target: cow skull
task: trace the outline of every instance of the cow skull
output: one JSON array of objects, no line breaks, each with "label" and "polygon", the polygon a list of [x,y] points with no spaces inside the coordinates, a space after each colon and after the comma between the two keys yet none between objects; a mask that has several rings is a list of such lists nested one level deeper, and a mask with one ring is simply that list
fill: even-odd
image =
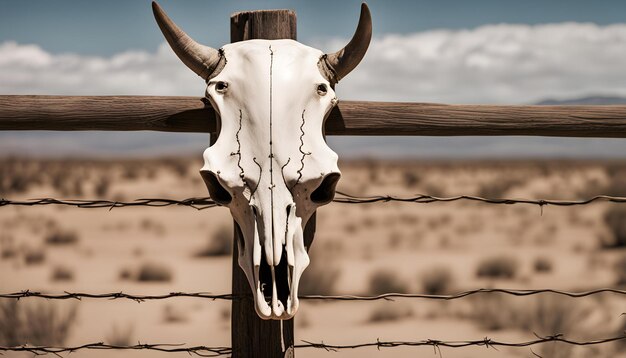
[{"label": "cow skull", "polygon": [[207,81],[206,95],[218,115],[219,136],[216,142],[204,152],[204,165],[200,172],[214,201],[229,208],[243,237],[238,243],[238,263],[245,273],[253,293],[256,311],[262,319],[290,319],[298,309],[298,282],[309,260],[303,237],[303,229],[317,208],[332,201],[340,174],[337,164],[338,157],[326,144],[323,131],[325,119],[337,102],[333,86],[354,68],[364,56],[371,38],[371,17],[367,6],[363,3],[358,27],[351,41],[342,50],[328,55],[292,40],[250,40],[225,45],[219,50],[198,44],[173,23],[157,4],[153,2],[153,11],[158,24],[173,50],[188,67]]}]

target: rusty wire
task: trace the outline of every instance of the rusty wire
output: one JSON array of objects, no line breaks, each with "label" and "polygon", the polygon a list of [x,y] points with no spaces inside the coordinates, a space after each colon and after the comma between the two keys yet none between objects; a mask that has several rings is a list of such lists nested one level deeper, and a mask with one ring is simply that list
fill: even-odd
[{"label": "rusty wire", "polygon": [[[607,293],[626,296],[626,291],[612,288],[603,288],[585,291],[575,292],[562,291],[553,289],[538,289],[534,290],[524,289],[481,288],[448,295],[388,293],[372,296],[344,295],[302,295],[298,298],[302,300],[351,301],[364,301],[393,300],[394,298],[413,299],[453,300],[479,294],[496,293],[518,296],[528,296],[548,293],[575,298],[580,298],[603,293]],[[0,298],[11,299],[18,299],[33,297],[62,300],[73,299],[80,300],[84,298],[91,299],[126,299],[141,302],[152,300],[159,300],[180,297],[200,298],[214,300],[237,300],[237,296],[230,294],[215,294],[203,292],[172,292],[167,294],[153,295],[140,295],[121,292],[105,293],[89,293],[77,292],[47,293],[25,290],[20,292],[8,293],[0,293]],[[243,300],[248,296],[241,296]]]},{"label": "rusty wire", "polygon": [[35,346],[27,345],[16,346],[12,347],[0,346],[0,352],[6,351],[23,352],[28,352],[37,355],[53,354],[61,358],[61,353],[72,353],[81,350],[148,350],[172,353],[184,352],[193,355],[204,357],[213,357],[231,355],[233,350],[229,347],[212,347],[202,346],[184,347],[186,344],[145,344],[139,343],[135,345],[128,346],[112,345],[101,342],[91,343],[70,347]]},{"label": "rusty wire", "polygon": [[[424,203],[466,201],[472,201],[490,204],[528,204],[542,207],[550,205],[555,206],[579,206],[599,202],[626,203],[626,197],[599,195],[588,199],[572,200],[532,199],[492,198],[485,198],[477,196],[463,195],[448,197],[439,197],[421,194],[405,197],[389,195],[357,196],[338,191],[333,202],[344,204],[364,204],[389,202]],[[42,198],[37,199],[19,200],[0,199],[0,206],[28,206],[61,205],[83,208],[106,208],[111,209],[115,208],[140,206],[151,207],[185,206],[200,210],[219,206],[208,197],[195,197],[180,200],[163,198],[144,198],[128,201],[93,200]]]},{"label": "rusty wire", "polygon": [[462,348],[471,346],[475,346],[488,348],[503,347],[525,347],[552,342],[560,342],[566,344],[577,346],[586,346],[603,344],[626,340],[626,331],[622,335],[618,336],[600,339],[584,341],[578,341],[566,339],[563,334],[558,334],[542,337],[534,333],[536,339],[520,342],[507,342],[494,340],[488,337],[478,340],[469,340],[447,341],[428,339],[417,341],[382,341],[378,338],[376,342],[371,342],[349,345],[337,345],[327,344],[322,342],[318,343],[303,340],[304,344],[295,345],[294,348],[317,348],[324,349],[328,351],[335,351],[343,349],[353,349],[370,347],[383,348],[403,347],[430,346],[434,347],[436,351],[441,347],[454,348]]},{"label": "rusty wire", "polygon": [[[553,342],[557,342],[577,346],[584,346],[597,345],[626,340],[626,331],[623,335],[600,339],[584,341],[578,341],[567,339],[561,334],[542,337],[535,334],[536,339],[520,342],[510,342],[494,340],[487,337],[477,340],[464,340],[449,341],[430,339],[415,341],[382,341],[378,339],[374,342],[369,342],[347,345],[328,344],[323,342],[314,342],[303,340],[301,344],[294,345],[295,349],[315,348],[335,352],[341,350],[374,347],[378,349],[385,348],[431,346],[441,355],[440,348],[463,348],[473,346],[498,349],[495,347],[526,347]],[[71,353],[80,350],[149,350],[172,353],[185,352],[191,355],[206,357],[224,356],[232,354],[232,347],[214,347],[200,346],[186,347],[182,344],[140,344],[129,346],[110,345],[99,342],[70,347],[31,346],[27,345],[10,347],[0,346],[0,351],[16,351],[27,352],[37,355],[53,354],[60,357],[62,353]]]}]

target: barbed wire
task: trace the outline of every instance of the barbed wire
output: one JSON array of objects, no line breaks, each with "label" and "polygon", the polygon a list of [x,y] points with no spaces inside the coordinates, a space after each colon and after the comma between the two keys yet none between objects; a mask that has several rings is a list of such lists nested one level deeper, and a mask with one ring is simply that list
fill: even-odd
[{"label": "barbed wire", "polygon": [[[481,288],[448,295],[389,293],[370,296],[348,295],[301,295],[298,299],[305,300],[369,301],[386,300],[393,300],[394,298],[413,299],[453,300],[479,294],[497,293],[515,296],[528,296],[542,294],[552,294],[565,296],[573,298],[580,298],[598,294],[607,293],[626,296],[626,290],[610,288],[601,288],[592,290],[576,292],[563,291],[552,289],[538,289],[534,290],[524,289]],[[91,299],[127,299],[139,302],[183,297],[200,298],[214,300],[225,300],[250,299],[250,296],[238,296],[231,294],[215,294],[204,292],[172,292],[167,294],[151,295],[140,295],[121,292],[105,293],[86,293],[80,292],[44,293],[35,291],[25,290],[18,292],[0,294],[0,298],[11,299],[18,299],[33,297],[62,300],[73,299],[80,300],[84,298]]]},{"label": "barbed wire", "polygon": [[184,347],[186,344],[143,344],[139,343],[135,345],[127,346],[105,344],[101,341],[96,343],[90,343],[77,346],[69,347],[37,346],[25,345],[12,347],[0,346],[0,351],[28,352],[37,355],[53,354],[61,358],[61,353],[72,353],[81,350],[150,350],[171,353],[184,352],[193,355],[204,357],[215,357],[229,355],[233,353],[231,347],[212,347],[202,346]]},{"label": "barbed wire", "polygon": [[218,205],[208,197],[201,197],[197,198],[189,198],[181,200],[158,198],[144,198],[131,201],[90,200],[70,199],[63,200],[51,198],[44,198],[24,200],[16,200],[0,199],[0,207],[12,205],[15,206],[34,206],[57,205],[71,206],[81,208],[107,208],[110,210],[114,208],[139,206],[156,207],[181,206],[185,206],[200,210],[215,207]]},{"label": "barbed wire", "polygon": [[527,347],[552,342],[560,342],[566,344],[577,346],[584,346],[597,345],[626,340],[626,331],[622,335],[613,337],[584,341],[578,341],[567,339],[560,333],[548,336],[542,337],[534,333],[536,339],[522,342],[509,342],[494,340],[488,337],[478,340],[464,340],[448,341],[429,339],[417,341],[382,341],[378,338],[376,342],[369,342],[350,345],[334,345],[321,342],[317,343],[303,340],[304,344],[295,345],[294,348],[317,348],[324,349],[328,351],[335,351],[345,349],[353,349],[371,347],[382,348],[432,346],[437,350],[442,347],[453,348],[462,348],[471,346],[475,346],[488,348],[503,347]]},{"label": "barbed wire", "polygon": [[[533,199],[487,198],[477,196],[465,195],[446,197],[438,197],[430,195],[418,194],[414,196],[404,197],[389,195],[357,196],[341,192],[337,192],[333,202],[344,204],[365,204],[391,202],[418,203],[424,204],[438,202],[473,201],[499,205],[524,204],[537,205],[541,207],[550,205],[555,206],[580,206],[598,202],[626,203],[626,197],[603,195],[599,195],[588,199],[572,200]],[[180,200],[163,198],[143,198],[130,201],[92,200],[44,198],[21,200],[0,199],[0,206],[28,206],[61,205],[83,208],[106,208],[110,210],[114,208],[139,206],[152,207],[185,206],[200,210],[219,206],[208,197],[195,197]]]},{"label": "barbed wire", "polygon": [[[575,346],[586,346],[603,344],[626,340],[626,331],[623,335],[595,340],[579,341],[567,339],[561,334],[542,337],[536,334],[536,339],[520,342],[510,342],[494,340],[487,337],[477,340],[460,340],[450,341],[430,339],[415,341],[382,341],[378,339],[374,342],[369,342],[347,345],[328,344],[323,342],[301,341],[304,343],[294,345],[294,349],[304,349],[308,348],[323,349],[327,351],[334,351],[374,347],[378,349],[385,348],[431,346],[441,357],[441,348],[463,348],[473,346],[489,348],[504,347],[526,347],[553,342],[558,342]],[[5,351],[29,352],[38,355],[52,354],[61,357],[61,353],[71,353],[81,350],[149,350],[172,353],[181,352],[204,357],[212,357],[228,355],[232,354],[232,347],[212,347],[202,346],[184,347],[184,344],[140,344],[129,346],[123,346],[106,344],[101,342],[69,347],[33,346],[27,345],[11,347],[0,346],[0,352]]]}]

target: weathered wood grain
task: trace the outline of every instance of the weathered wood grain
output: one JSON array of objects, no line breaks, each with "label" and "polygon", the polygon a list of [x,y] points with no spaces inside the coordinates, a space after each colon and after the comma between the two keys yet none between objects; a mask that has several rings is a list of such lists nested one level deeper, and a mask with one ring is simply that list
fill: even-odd
[{"label": "weathered wood grain", "polygon": [[[522,106],[492,105],[455,105],[416,103],[342,101],[326,120],[326,135],[399,135],[434,136],[503,135],[594,137],[626,137],[626,106]],[[210,107],[206,108],[200,98],[191,97],[109,96],[0,96],[0,130],[116,130],[120,131],[147,130],[173,132],[215,132],[215,113]]]},{"label": "weathered wood grain", "polygon": [[215,130],[215,114],[212,108],[205,109],[204,103],[196,97],[114,96],[20,96],[6,95],[0,97],[0,130],[47,130],[64,131],[87,130],[122,131],[147,130],[174,132],[210,132]]},{"label": "weathered wood grain", "polygon": [[[237,241],[245,239],[236,222],[233,222],[235,228],[233,244],[232,273],[232,293],[242,299],[233,300],[231,318],[231,339],[234,358],[244,357],[249,358],[258,357],[279,358],[296,356],[293,351],[294,339],[294,319],[279,321],[271,320],[263,321],[255,312],[253,296],[245,274],[238,263],[238,252]],[[241,12],[231,15],[231,42],[253,39],[296,39],[296,13],[289,10],[272,10],[268,11]],[[211,135],[212,144],[217,139],[217,135]],[[288,353],[283,352],[283,346]]]}]

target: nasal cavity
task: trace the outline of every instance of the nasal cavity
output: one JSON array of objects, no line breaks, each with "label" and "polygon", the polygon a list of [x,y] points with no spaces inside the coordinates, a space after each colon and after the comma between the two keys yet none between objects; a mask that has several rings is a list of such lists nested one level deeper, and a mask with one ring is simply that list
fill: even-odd
[{"label": "nasal cavity", "polygon": [[323,205],[328,203],[332,201],[334,197],[335,193],[336,186],[340,177],[340,173],[332,173],[325,176],[321,183],[311,194],[310,198],[312,202]]},{"label": "nasal cavity", "polygon": [[232,201],[232,197],[228,191],[221,185],[218,179],[214,173],[209,171],[201,171],[201,175],[206,185],[209,192],[210,196],[217,204],[222,205],[228,205]]}]

